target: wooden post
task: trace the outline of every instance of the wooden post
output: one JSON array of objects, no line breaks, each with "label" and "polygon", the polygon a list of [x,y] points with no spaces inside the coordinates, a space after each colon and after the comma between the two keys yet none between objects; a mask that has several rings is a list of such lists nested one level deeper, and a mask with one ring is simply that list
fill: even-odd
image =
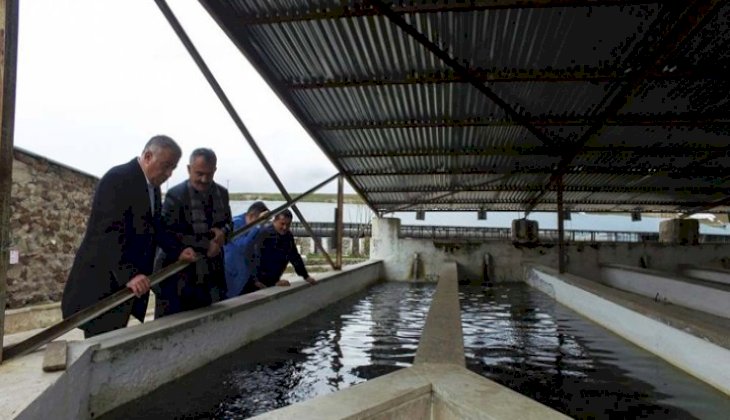
[{"label": "wooden post", "polygon": [[13,146],[15,98],[15,80],[17,49],[18,5],[17,0],[0,0],[0,49],[0,113],[1,117],[0,124],[0,363],[3,359],[3,346],[4,314],[6,302],[6,284],[9,261],[10,233],[10,202],[12,183]]},{"label": "wooden post", "polygon": [[338,178],[337,212],[336,223],[336,257],[335,270],[341,270],[343,265],[343,247],[344,225],[343,215],[344,195],[344,178],[341,174]]}]

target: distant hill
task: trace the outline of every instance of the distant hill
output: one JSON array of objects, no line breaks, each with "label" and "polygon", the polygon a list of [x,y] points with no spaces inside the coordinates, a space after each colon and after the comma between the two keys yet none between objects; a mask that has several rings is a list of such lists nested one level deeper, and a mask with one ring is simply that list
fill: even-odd
[{"label": "distant hill", "polygon": [[[241,201],[285,201],[283,197],[280,193],[229,193],[230,200]],[[303,202],[337,203],[337,194],[319,193],[314,193],[300,200]],[[356,194],[345,194],[343,199],[346,204],[364,204],[363,200]],[[296,197],[302,193],[290,193],[291,197]]]}]

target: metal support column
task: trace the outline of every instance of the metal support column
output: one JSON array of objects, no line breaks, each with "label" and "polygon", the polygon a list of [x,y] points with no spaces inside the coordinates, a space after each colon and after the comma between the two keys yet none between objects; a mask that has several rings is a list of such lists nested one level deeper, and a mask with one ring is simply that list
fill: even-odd
[{"label": "metal support column", "polygon": [[[291,201],[291,197],[255,141],[217,81],[177,19],[165,0],[154,0],[172,28],[191,56],[229,114],[258,158],[286,201]],[[310,236],[314,239],[315,244],[323,254],[330,265],[335,268],[334,262],[318,240],[318,236],[314,233],[311,227],[295,204],[291,209],[304,226]]]},{"label": "metal support column", "polygon": [[344,179],[341,174],[338,178],[337,189],[337,205],[336,230],[336,265],[335,269],[340,270],[342,269],[344,225],[343,215],[344,195]]},{"label": "metal support column", "polygon": [[565,254],[564,216],[563,193],[563,178],[562,175],[557,179],[557,201],[558,223],[558,269],[561,274],[565,272],[565,267],[566,263]]},{"label": "metal support column", "polygon": [[0,363],[3,359],[3,353],[2,349],[4,325],[4,314],[6,302],[6,283],[9,260],[10,234],[10,202],[12,183],[13,146],[15,100],[15,90],[17,47],[18,13],[18,2],[14,0],[0,0],[0,38],[2,42],[2,49],[0,53],[0,113],[1,117],[0,126]]}]

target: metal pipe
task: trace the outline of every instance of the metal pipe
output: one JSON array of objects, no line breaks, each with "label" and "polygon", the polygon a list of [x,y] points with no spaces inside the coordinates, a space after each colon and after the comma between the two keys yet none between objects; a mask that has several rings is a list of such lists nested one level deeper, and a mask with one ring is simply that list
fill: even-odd
[{"label": "metal pipe", "polygon": [[[107,311],[122,304],[135,296],[130,289],[125,288],[109,296],[93,305],[82,310],[32,336],[25,340],[3,349],[6,359],[26,354],[95,318]],[[266,215],[260,217],[254,221],[231,233],[227,239],[232,240],[249,230],[256,225],[268,220],[270,216],[278,213],[291,206],[296,202],[311,194],[333,180],[338,175],[334,175],[311,189],[282,205],[272,210]],[[182,261],[178,261],[149,276],[151,286],[156,285],[185,268],[189,263]]]},{"label": "metal pipe", "polygon": [[[264,167],[267,172],[274,182],[286,201],[290,201],[291,197],[255,141],[228,98],[215,78],[165,0],[154,0],[172,28],[212,88],[257,157]],[[318,240],[319,239],[310,228],[309,224],[296,206],[291,206],[292,210],[305,227],[310,235],[315,239],[315,244],[323,254],[331,266],[335,269],[335,264],[329,255]]]},{"label": "metal pipe", "polygon": [[0,0],[0,31],[4,32],[4,44],[0,53],[0,86],[2,86],[2,94],[0,98],[1,121],[0,130],[0,363],[9,357],[7,354],[3,355],[3,348],[4,313],[6,298],[6,281],[9,262],[10,240],[10,202],[12,186],[12,177],[14,130],[15,96],[17,53],[18,11],[18,2],[14,0]]},{"label": "metal pipe", "polygon": [[557,201],[558,223],[558,269],[561,274],[565,272],[565,240],[564,236],[565,232],[564,227],[564,216],[563,193],[563,178],[561,175],[557,180]]},{"label": "metal pipe", "polygon": [[336,269],[340,270],[342,269],[343,249],[344,222],[343,217],[344,193],[344,178],[340,175],[338,178],[337,202],[336,233]]}]

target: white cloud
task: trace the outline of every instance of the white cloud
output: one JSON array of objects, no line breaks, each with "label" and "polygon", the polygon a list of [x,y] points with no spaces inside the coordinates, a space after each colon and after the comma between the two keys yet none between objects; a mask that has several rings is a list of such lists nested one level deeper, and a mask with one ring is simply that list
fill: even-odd
[{"label": "white cloud", "polygon": [[[153,2],[138,0],[34,0],[21,3],[20,18],[15,145],[99,176],[112,166],[125,162],[139,153],[146,140],[154,134],[165,133],[176,139],[186,154],[196,147],[212,147],[219,155],[218,183],[229,184],[232,191],[277,191],[275,186],[169,25]],[[335,173],[335,169],[286,108],[197,1],[170,1],[171,7],[210,67],[262,150],[288,190],[299,193]],[[170,180],[170,186],[186,178],[186,173],[183,162]],[[326,190],[335,191],[333,184]]]}]

